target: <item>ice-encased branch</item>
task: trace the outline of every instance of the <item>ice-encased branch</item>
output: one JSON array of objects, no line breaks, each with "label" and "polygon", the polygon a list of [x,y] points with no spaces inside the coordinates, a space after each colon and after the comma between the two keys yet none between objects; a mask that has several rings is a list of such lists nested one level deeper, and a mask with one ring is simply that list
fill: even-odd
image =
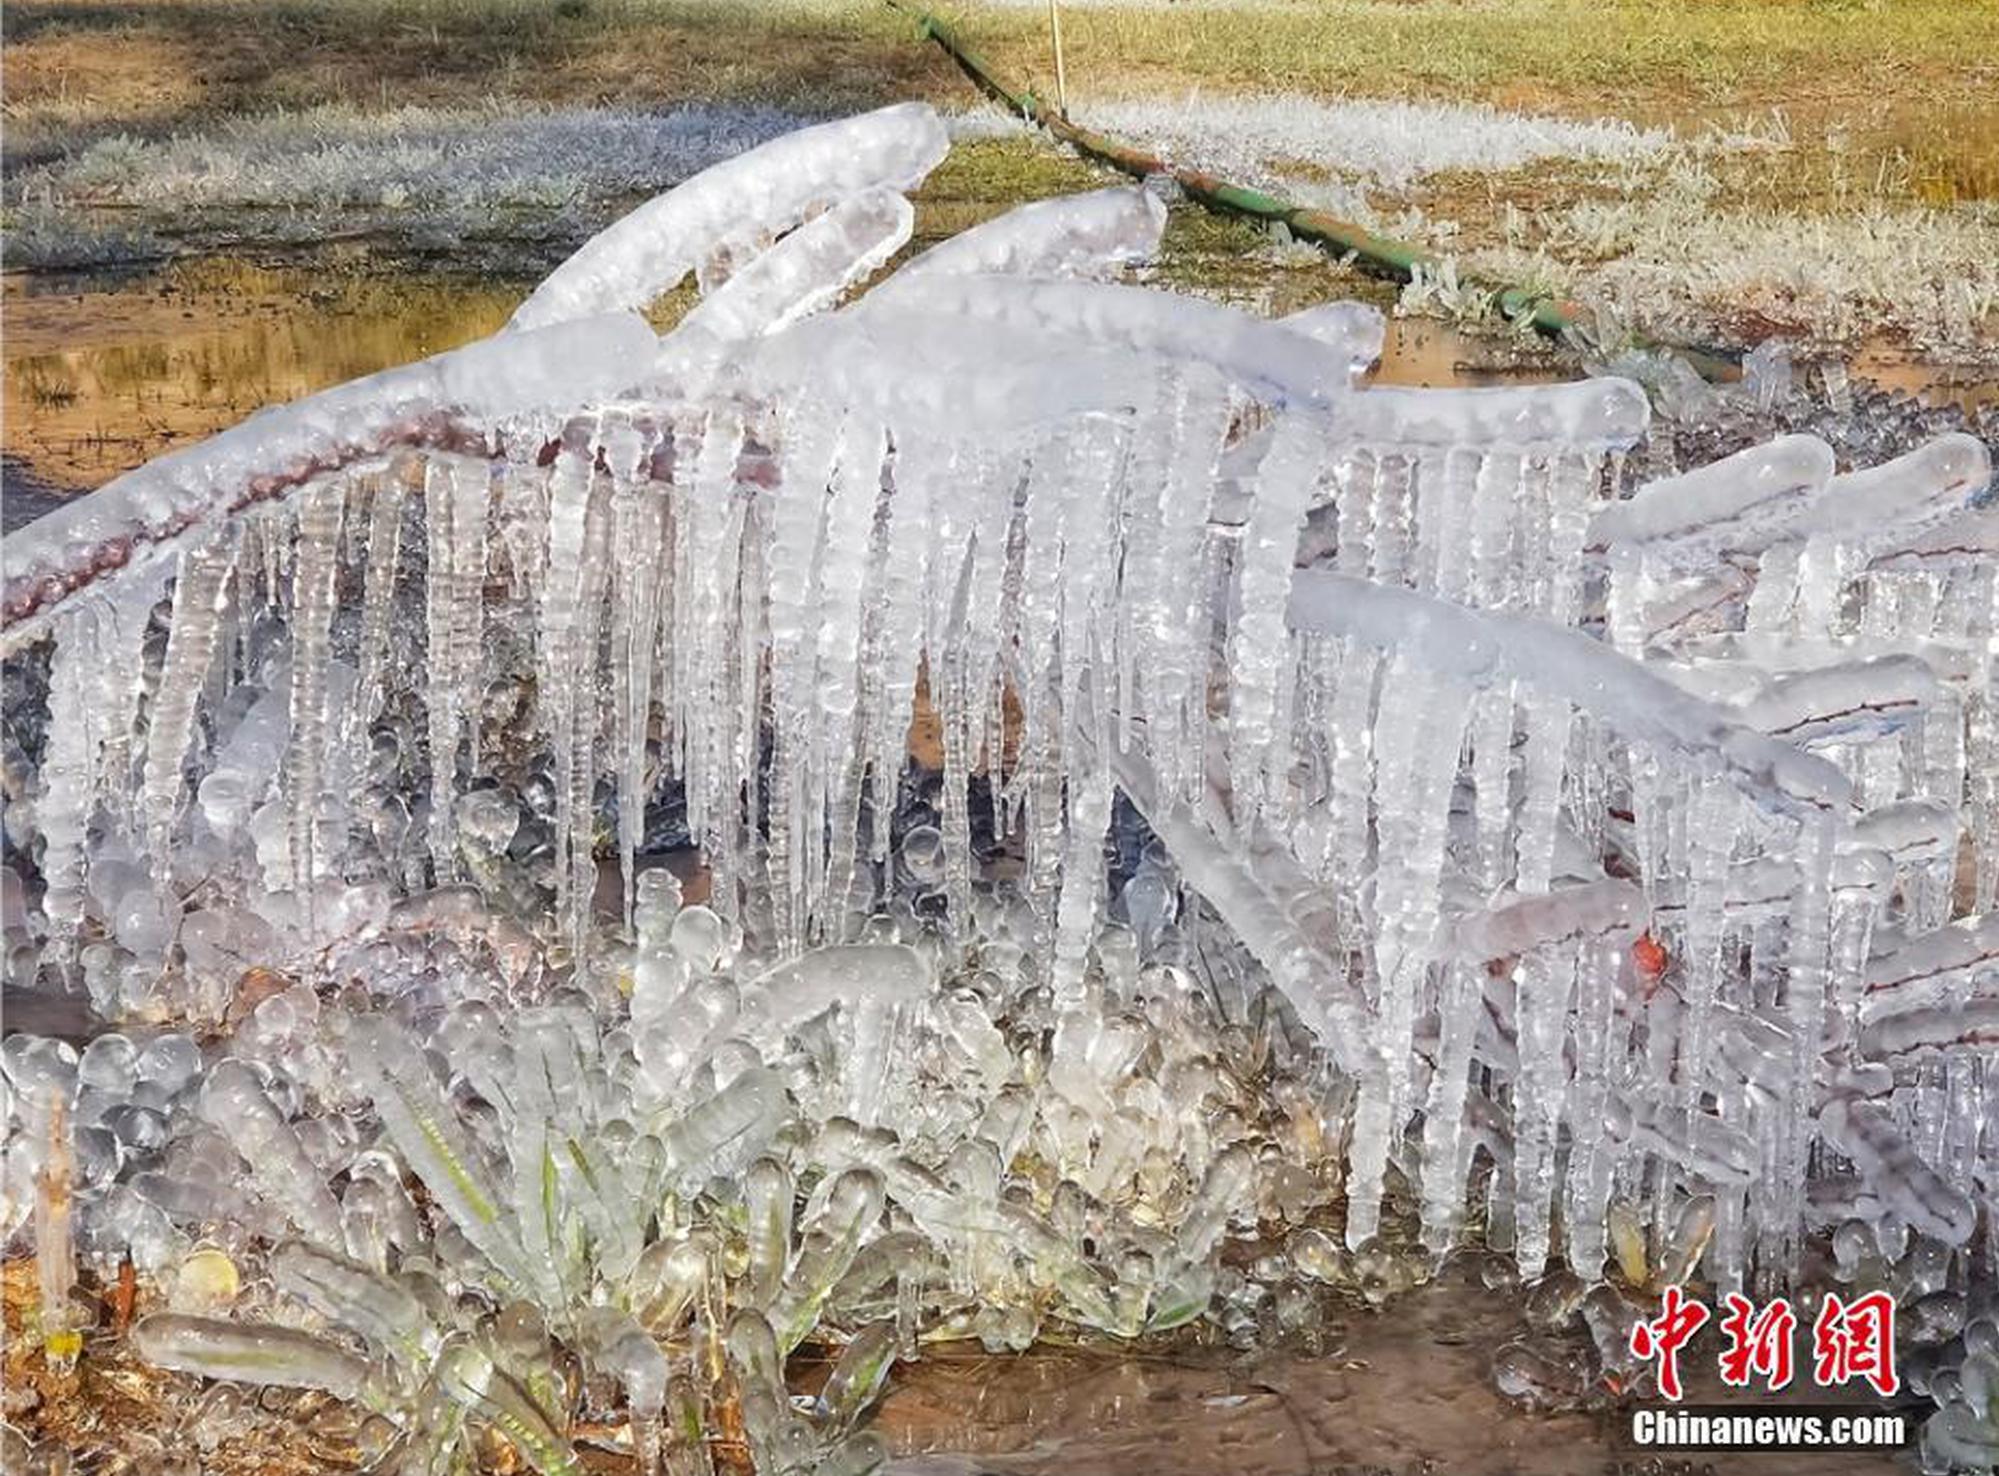
[{"label": "ice-encased branch", "polygon": [[1816,436],[1791,434],[1685,473],[1647,483],[1628,499],[1604,506],[1592,518],[1586,547],[1597,552],[1621,545],[1640,548],[1666,569],[1695,573],[1725,552],[1758,552],[1805,506],[1820,495],[1835,474],[1833,449]]},{"label": "ice-encased branch", "polygon": [[880,186],[843,199],[747,263],[725,283],[690,310],[668,341],[670,346],[684,336],[726,342],[744,340],[778,330],[831,304],[839,294],[880,267],[907,241],[913,225],[913,209],[903,196]]},{"label": "ice-encased branch", "polygon": [[1650,423],[1650,403],[1636,382],[1618,378],[1599,378],[1569,384],[1433,389],[1380,386],[1355,395],[1343,405],[1342,435],[1353,444],[1449,448],[1475,446],[1483,452],[1624,449],[1638,442]]},{"label": "ice-encased branch", "polygon": [[1020,205],[928,249],[876,289],[875,297],[892,297],[914,284],[942,276],[988,275],[1098,279],[1154,257],[1166,222],[1168,209],[1156,194],[1143,188],[1116,187]]},{"label": "ice-encased branch", "polygon": [[656,351],[657,335],[637,316],[613,315],[561,324],[532,333],[494,337],[417,363],[378,373],[255,415],[207,441],[155,459],[84,497],[66,503],[6,540],[4,610],[0,612],[0,649],[12,650],[39,630],[39,620],[74,592],[118,569],[164,556],[179,536],[258,503],[280,498],[305,482],[402,445],[484,446],[493,421],[550,405],[577,403],[623,389]]},{"label": "ice-encased branch", "polygon": [[1169,358],[1114,341],[1086,347],[1025,326],[984,322],[973,332],[966,321],[915,308],[908,298],[889,305],[809,319],[752,342],[725,365],[715,387],[751,402],[777,405],[810,404],[830,416],[834,407],[898,424],[950,426],[956,436],[979,434],[1024,441],[1057,421],[1089,413],[1127,413],[1170,364]]},{"label": "ice-encased branch", "polygon": [[1813,539],[1854,547],[1870,555],[1892,552],[1956,518],[1989,487],[1992,476],[1991,455],[1982,442],[1968,434],[1954,433],[1939,436],[1910,452],[1885,463],[1832,478],[1820,496],[1793,510],[1772,541]]},{"label": "ice-encased branch", "polygon": [[1294,578],[1288,613],[1292,630],[1353,638],[1378,648],[1417,648],[1425,668],[1483,687],[1518,681],[1585,711],[1625,738],[1716,761],[1732,782],[1757,804],[1786,813],[1847,808],[1851,801],[1851,782],[1831,764],[1754,731],[1711,703],[1688,694],[1597,640],[1574,630],[1507,613],[1469,609],[1400,588],[1374,584],[1318,570],[1300,570]]},{"label": "ice-encased branch", "polygon": [[1327,342],[1331,318],[1314,335],[1215,302],[1133,286],[1004,276],[938,275],[903,283],[890,292],[869,296],[851,314],[885,326],[891,314],[976,323],[981,333],[1004,328],[1028,341],[1057,337],[1213,366],[1258,398],[1272,404],[1323,403],[1343,394],[1379,352],[1379,338],[1362,319],[1345,320],[1353,330],[1353,342]]},{"label": "ice-encased branch", "polygon": [[1184,885],[1205,898],[1257,959],[1344,1070],[1355,1070],[1368,1037],[1366,1002],[1355,995],[1328,947],[1301,925],[1298,914],[1310,908],[1316,888],[1292,864],[1281,846],[1247,847],[1226,836],[1219,818],[1183,801],[1162,798],[1156,777],[1141,755],[1111,746],[1105,756],[1119,788],[1174,857]]},{"label": "ice-encased branch", "polygon": [[921,181],[949,150],[948,134],[939,116],[925,103],[905,103],[790,133],[713,166],[637,208],[594,237],[556,268],[517,310],[508,326],[519,331],[607,312],[642,308],[728,243],[777,236],[832,202],[878,185],[901,191]]}]

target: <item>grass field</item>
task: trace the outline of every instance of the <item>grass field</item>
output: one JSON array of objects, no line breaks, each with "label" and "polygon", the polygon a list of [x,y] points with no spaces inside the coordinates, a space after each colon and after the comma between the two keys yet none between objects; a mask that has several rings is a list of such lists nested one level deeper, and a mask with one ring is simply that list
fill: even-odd
[{"label": "grass field", "polygon": [[[1999,331],[1999,0],[1285,0],[1134,4],[1066,0],[1064,25],[1071,107],[1142,122],[1150,109],[1166,138],[1215,138],[1221,166],[1412,237],[1481,270],[1593,297],[1688,332],[1750,340],[1768,331],[1843,340],[1879,328],[1962,357]],[[15,262],[86,261],[187,248],[183,222],[240,206],[263,214],[227,223],[219,238],[291,248],[328,232],[328,211],[359,236],[439,208],[429,241],[515,230],[558,252],[628,197],[679,178],[633,115],[702,106],[811,119],[914,96],[963,110],[975,95],[946,57],[882,0],[12,0],[4,9],[7,194]],[[1673,145],[1493,162],[1387,180],[1313,151],[1335,110],[1359,99],[1498,108],[1513,116],[1611,122]],[[1095,177],[1022,136],[988,140],[947,193],[964,219]],[[1043,5],[976,1],[937,5],[1003,74],[1051,92],[1052,66]],[[1176,228],[1168,279],[1233,292],[1272,262],[1243,228]],[[1239,137],[1245,105],[1300,114],[1288,133],[1264,116],[1262,143]],[[494,115],[516,115],[530,168],[506,156]],[[565,157],[539,154],[541,137],[564,139]],[[603,134],[572,125],[589,108]]]},{"label": "grass field", "polygon": [[[641,105],[751,99],[814,111],[841,110],[913,94],[954,97],[963,85],[937,53],[913,43],[907,18],[872,0],[331,0],[11,0],[4,13],[10,155],[30,154],[78,128],[170,129],[218,115],[329,102],[386,106],[498,99]],[[1486,102],[1517,109],[1652,119],[1761,114],[1781,107],[1806,131],[1834,122],[1880,146],[1976,153],[1978,123],[1999,117],[1999,0],[1328,0],[1282,0],[1258,6],[1071,6],[1065,22],[1068,81],[1078,94],[1185,85]],[[1038,6],[938,5],[1010,73],[1045,80],[1051,73],[1044,14]],[[1926,142],[1912,110],[1952,126]]]}]

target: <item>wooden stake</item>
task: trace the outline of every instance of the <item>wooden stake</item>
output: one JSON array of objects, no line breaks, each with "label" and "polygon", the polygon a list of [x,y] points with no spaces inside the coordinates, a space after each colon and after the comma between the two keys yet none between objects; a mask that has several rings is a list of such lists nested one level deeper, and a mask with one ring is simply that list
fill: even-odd
[{"label": "wooden stake", "polygon": [[1049,0],[1049,11],[1056,72],[1057,111],[1065,119],[1067,114],[1066,95],[1066,82],[1062,34],[1060,21],[1058,0]]}]

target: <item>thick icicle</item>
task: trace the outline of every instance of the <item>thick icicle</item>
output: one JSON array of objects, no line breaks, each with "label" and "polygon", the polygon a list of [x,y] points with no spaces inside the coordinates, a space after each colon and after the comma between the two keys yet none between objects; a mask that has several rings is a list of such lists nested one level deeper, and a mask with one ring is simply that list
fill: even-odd
[{"label": "thick icicle", "polygon": [[149,721],[141,806],[156,876],[163,881],[168,874],[169,848],[180,803],[184,766],[194,731],[197,704],[213,660],[234,561],[234,541],[225,539],[190,549],[183,558],[173,600],[173,614],[165,658]]},{"label": "thick icicle", "polygon": [[344,481],[335,478],[307,489],[299,500],[298,541],[293,570],[293,648],[290,685],[290,733],[284,768],[292,885],[301,898],[308,934],[315,930],[315,882],[319,871],[318,828],[331,720],[327,705],[327,668],[331,659],[330,631],[335,602],[340,531],[347,497]]}]

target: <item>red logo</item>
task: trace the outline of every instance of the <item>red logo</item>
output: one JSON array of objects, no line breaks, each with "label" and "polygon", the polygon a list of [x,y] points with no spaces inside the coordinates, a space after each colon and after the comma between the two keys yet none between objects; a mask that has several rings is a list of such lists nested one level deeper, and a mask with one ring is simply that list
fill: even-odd
[{"label": "red logo", "polygon": [[1772,1393],[1784,1389],[1793,1379],[1793,1341],[1799,1320],[1788,1299],[1776,1298],[1759,1311],[1754,1303],[1737,1293],[1729,1293],[1725,1300],[1729,1311],[1718,1324],[1728,1343],[1720,1357],[1720,1375],[1724,1383],[1733,1387],[1748,1387],[1754,1374],[1763,1378]]},{"label": "red logo", "polygon": [[1862,1377],[1883,1397],[1895,1395],[1900,1385],[1894,1366],[1894,1300],[1885,1292],[1875,1291],[1847,1303],[1828,1292],[1814,1324],[1814,1379],[1820,1386],[1833,1387]]},{"label": "red logo", "polygon": [[[1847,1301],[1828,1293],[1813,1324],[1813,1380],[1821,1388],[1836,1388],[1860,1378],[1883,1397],[1893,1396],[1900,1387],[1894,1364],[1894,1298],[1877,1290]],[[1769,1392],[1783,1391],[1794,1378],[1794,1347],[1800,1319],[1791,1302],[1779,1296],[1761,1307],[1737,1292],[1724,1297],[1726,1311],[1717,1324],[1726,1342],[1718,1360],[1721,1380],[1727,1386],[1744,1389],[1760,1377]],[[1658,1390],[1663,1399],[1680,1401],[1683,1391],[1678,1362],[1680,1352],[1712,1318],[1709,1307],[1686,1297],[1682,1286],[1665,1287],[1659,1317],[1633,1325],[1628,1344],[1634,1357],[1658,1364]]]},{"label": "red logo", "polygon": [[1678,1366],[1678,1353],[1709,1319],[1711,1314],[1704,1304],[1687,1300],[1680,1285],[1668,1285],[1663,1292],[1661,1316],[1651,1321],[1637,1323],[1632,1329],[1629,1345],[1634,1357],[1659,1362],[1658,1385],[1661,1396],[1677,1402],[1683,1396]]}]

